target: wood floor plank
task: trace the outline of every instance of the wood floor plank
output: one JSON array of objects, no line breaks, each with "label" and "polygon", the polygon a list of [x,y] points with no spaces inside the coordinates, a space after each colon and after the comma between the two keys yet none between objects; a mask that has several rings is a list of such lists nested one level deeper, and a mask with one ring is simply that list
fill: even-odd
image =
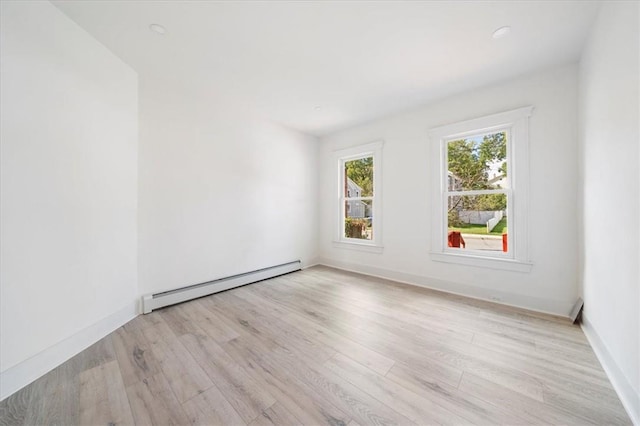
[{"label": "wood floor plank", "polygon": [[[427,359],[424,355],[424,348],[419,347],[413,348],[414,342],[399,338],[386,330],[370,331],[364,328],[363,324],[342,312],[336,311],[327,312],[327,309],[319,309],[314,305],[297,301],[293,303],[288,301],[275,299],[280,303],[294,311],[296,315],[319,324],[386,356],[414,365],[428,364],[430,366],[435,366],[433,373],[438,375],[444,381],[452,381],[455,387],[463,370],[456,365],[451,366],[452,362],[445,363],[439,359]],[[293,317],[291,321],[296,321],[299,317]],[[268,293],[262,293],[268,298]]]},{"label": "wood floor plank", "polygon": [[111,335],[108,335],[72,358],[68,363],[73,364],[72,368],[79,372],[93,368],[115,360],[116,360],[116,356]]},{"label": "wood floor plank", "polygon": [[431,328],[425,324],[419,324],[410,316],[405,316],[404,310],[401,319],[396,315],[383,315],[371,310],[359,308],[353,304],[339,304],[330,298],[326,298],[316,294],[312,294],[311,290],[301,291],[285,290],[281,289],[255,289],[263,294],[268,293],[277,297],[287,295],[281,299],[290,305],[307,307],[307,313],[314,310],[333,317],[342,318],[350,324],[357,324],[358,327],[377,333],[383,330],[395,334],[399,331],[409,335],[423,336],[427,338],[447,340],[454,339],[471,342],[473,333],[467,331],[463,333],[453,333],[443,332],[436,326]]},{"label": "wood floor plank", "polygon": [[276,353],[268,354],[262,357],[263,362],[278,364],[282,367],[287,368],[295,378],[306,383],[328,400],[360,423],[379,425],[408,425],[414,423],[409,419],[385,404],[374,398],[364,391],[323,366],[315,365],[311,359],[299,359],[284,351],[279,351]]},{"label": "wood floor plank", "polygon": [[595,424],[591,421],[585,421],[570,413],[550,406],[542,402],[514,393],[509,389],[469,373],[465,372],[460,383],[459,390],[472,395],[476,395],[480,398],[488,402],[498,406],[510,406],[517,410],[519,415],[530,422],[534,424],[572,425]]},{"label": "wood floor plank", "polygon": [[550,407],[559,408],[569,412],[573,413],[582,420],[601,424],[631,425],[631,422],[622,405],[619,401],[613,402],[612,400],[600,401],[589,398],[585,398],[582,394],[574,392],[567,392],[562,389],[556,389],[545,386],[544,394],[545,400],[545,406]]},{"label": "wood floor plank", "polygon": [[139,382],[160,372],[158,363],[151,350],[151,346],[144,336],[140,331],[133,329],[127,330],[126,326],[116,330],[111,336],[119,365],[121,369],[124,382],[126,386]]},{"label": "wood floor plank", "polygon": [[468,422],[474,424],[537,424],[528,420],[526,417],[520,416],[518,412],[509,410],[507,406],[495,406],[471,394],[462,392],[454,387],[430,380],[421,373],[401,364],[397,364],[387,375],[387,378],[416,393],[435,402],[462,417]]},{"label": "wood floor plank", "polygon": [[574,344],[588,345],[584,337],[579,335],[577,330],[573,331],[564,327],[557,327],[551,330],[541,326],[534,326],[517,321],[506,321],[501,317],[482,312],[479,317],[478,324],[483,326],[484,329],[493,333],[525,337],[533,339],[542,339],[547,341],[564,342],[570,342]]},{"label": "wood floor plank", "polygon": [[242,364],[247,372],[257,381],[303,424],[316,425],[326,424],[336,426],[345,426],[350,419],[345,413],[337,408],[305,383],[297,380],[287,369],[275,364],[266,363],[261,357],[270,351],[261,350],[254,340],[246,342],[244,338],[238,338],[225,343],[224,348],[236,361]]},{"label": "wood floor plank", "polygon": [[164,375],[161,372],[126,387],[126,391],[130,404],[134,419],[136,425],[188,425],[190,422],[188,417],[183,410],[181,405],[176,398]]},{"label": "wood floor plank", "polygon": [[[430,337],[425,336],[409,324],[404,327],[394,329],[374,319],[365,319],[359,323],[360,330],[368,331],[371,335],[385,339],[387,343],[391,343],[397,347],[403,347],[423,356],[428,354],[428,357],[461,369],[469,369],[479,375],[503,384],[514,390],[542,401],[543,395],[543,389],[539,380],[532,376],[521,372],[516,368],[504,368],[496,363],[493,354],[486,354],[476,355],[482,351],[471,352],[471,344],[455,339],[455,341]],[[294,302],[288,306],[302,307],[305,313],[320,316],[311,310],[320,307],[323,313],[329,312],[334,316],[342,316],[347,321],[358,321],[358,316],[350,316],[348,312],[333,309],[325,302],[310,299],[306,297],[294,297]],[[265,290],[258,290],[264,294]]]},{"label": "wood floor plank", "polygon": [[488,337],[478,333],[474,339],[473,344],[484,349],[490,349],[493,353],[497,352],[496,360],[508,359],[509,363],[521,365],[530,374],[540,379],[563,384],[566,385],[568,381],[573,383],[594,385],[592,390],[600,389],[606,397],[612,395],[613,387],[602,370],[599,364],[594,363],[590,365],[571,361],[543,354],[529,348],[514,346],[494,336]]},{"label": "wood floor plank", "polygon": [[218,343],[223,343],[233,339],[239,337],[237,331],[212,317],[210,311],[203,306],[203,299],[200,299],[189,305],[189,309],[184,310],[190,320],[196,322],[201,329],[202,329]]},{"label": "wood floor plank", "polygon": [[182,403],[212,387],[213,383],[192,356],[167,325],[163,322],[159,322],[153,327],[148,328],[143,332],[162,371],[179,402]]},{"label": "wood floor plank", "polygon": [[275,398],[259,386],[253,378],[237,363],[210,337],[203,333],[198,335],[186,334],[180,337],[180,339],[210,378],[212,378],[230,403],[246,423],[253,421],[262,411],[276,402]]},{"label": "wood floor plank", "polygon": [[39,388],[33,396],[24,421],[25,425],[69,425],[77,424],[80,407],[79,394],[79,376],[78,363],[72,359],[59,366],[29,386]]},{"label": "wood floor plank", "polygon": [[91,425],[95,424],[180,425],[319,425],[346,426],[394,424],[629,425],[629,418],[580,327],[560,318],[325,267],[315,267],[170,307],[138,317],[0,403],[0,425]]},{"label": "wood floor plank", "polygon": [[235,425],[240,426],[246,424],[216,386],[214,386],[206,391],[184,402],[182,406],[192,425],[210,426],[211,425]]},{"label": "wood floor plank", "polygon": [[293,314],[289,314],[281,318],[293,326],[310,333],[316,340],[332,348],[336,351],[352,358],[382,375],[386,374],[394,364],[394,360],[364,346],[339,334],[334,332],[329,329],[298,315]]},{"label": "wood floor plank", "polygon": [[[279,345],[273,338],[272,333],[268,333],[264,334],[259,330],[254,327],[255,321],[250,322],[246,320],[246,316],[239,315],[237,311],[227,313],[219,307],[225,303],[220,300],[218,293],[214,295],[200,299],[200,301],[214,321],[221,324],[235,332],[239,336],[251,339],[258,342],[265,350],[271,350]],[[190,334],[199,334],[196,332]]]},{"label": "wood floor plank", "polygon": [[74,424],[78,422],[78,417],[81,404],[78,397],[80,385],[80,374],[84,371],[114,360],[115,356],[111,341],[111,336],[107,336],[96,343],[0,403],[0,424],[23,424],[27,425],[40,424]]},{"label": "wood floor plank", "polygon": [[195,301],[191,301],[186,304],[180,304],[161,309],[157,312],[165,323],[166,323],[176,336],[181,336],[185,334],[191,334],[200,332],[201,328],[194,321],[190,319],[188,312]]},{"label": "wood floor plank", "polygon": [[35,404],[40,397],[38,394],[40,390],[34,383],[21,389],[2,401],[0,401],[0,426],[15,426],[24,424],[29,410],[33,406],[31,401],[33,400]]},{"label": "wood floor plank", "polygon": [[218,299],[223,302],[215,309],[221,314],[236,319],[237,323],[248,329],[251,333],[263,336],[268,335],[272,336],[271,341],[282,347],[305,354],[320,363],[324,362],[335,354],[335,350],[318,342],[302,333],[296,328],[291,326],[287,323],[282,321],[278,318],[274,318],[260,312],[259,308],[234,295],[235,294],[227,292],[218,296]]},{"label": "wood floor plank", "polygon": [[[413,287],[382,279],[374,279],[370,277],[357,277],[353,274],[349,276],[350,287],[362,286],[370,290],[375,289],[377,293],[384,293],[382,298],[377,298],[380,304],[387,305],[388,299],[397,298],[396,305],[388,305],[397,309],[397,303],[401,304],[403,312],[408,311],[418,312],[423,316],[429,316],[432,312],[448,326],[453,324],[464,329],[480,328],[486,331],[492,327],[497,327],[497,332],[502,333],[519,330],[524,327],[526,331],[534,329],[538,333],[549,333],[554,336],[563,333],[574,338],[586,345],[585,339],[579,327],[570,323],[565,319],[506,306],[484,301],[469,299],[428,289]],[[322,267],[314,276],[318,276],[324,287],[335,281],[325,277],[326,275],[344,278],[342,270],[335,273],[329,268]],[[429,297],[419,297],[407,298],[405,294],[396,292],[391,295],[388,290],[398,287],[406,289],[414,293],[423,294]],[[384,283],[384,290],[379,292],[375,282]],[[537,327],[528,326],[529,323],[535,323]],[[350,290],[350,295],[355,292]],[[486,323],[482,321],[491,321]]]},{"label": "wood floor plank", "polygon": [[[338,312],[333,312],[329,316],[323,310],[318,310],[311,306],[302,305],[275,299],[274,303],[279,303],[289,308],[292,312],[290,322],[303,321],[314,322],[340,335],[387,357],[410,364],[417,368],[421,368],[425,371],[429,370],[431,374],[446,383],[450,383],[454,386],[457,384],[462,373],[462,369],[433,359],[427,359],[421,350],[410,350],[408,344],[397,343],[397,340],[389,341],[383,334],[370,332],[350,322],[351,318],[343,316]],[[289,321],[289,317],[284,319]]]},{"label": "wood floor plank", "polygon": [[542,319],[538,317],[513,310],[506,311],[502,310],[485,310],[480,311],[479,318],[484,320],[493,322],[496,327],[508,327],[519,330],[524,333],[529,333],[533,336],[550,340],[558,340],[588,346],[588,341],[581,331],[580,327],[566,320],[562,321],[557,319],[553,320],[547,319]]},{"label": "wood floor plank", "polygon": [[133,424],[133,417],[117,361],[114,360],[83,371],[80,375],[80,386],[79,390],[80,404],[79,423],[84,425],[103,424]]},{"label": "wood floor plank", "polygon": [[252,422],[250,426],[281,426],[285,425],[290,426],[300,426],[303,424],[297,419],[282,406],[278,403],[276,403],[267,409],[262,411],[260,415]]},{"label": "wood floor plank", "polygon": [[500,335],[489,333],[479,332],[474,335],[472,343],[477,346],[492,350],[510,354],[516,354],[521,357],[528,359],[535,363],[549,367],[556,367],[564,372],[568,369],[581,377],[587,375],[593,378],[596,382],[603,383],[610,383],[596,361],[596,359],[590,359],[591,355],[583,355],[586,350],[581,352],[570,350],[560,352],[553,350],[541,349],[539,344],[534,340],[524,340],[507,336]]},{"label": "wood floor plank", "polygon": [[547,357],[540,360],[537,353],[522,355],[513,350],[505,351],[496,350],[495,344],[491,349],[482,347],[474,348],[469,352],[481,357],[491,357],[495,362],[505,366],[505,368],[516,369],[533,377],[540,383],[554,389],[558,389],[565,392],[578,394],[585,398],[598,402],[605,400],[611,403],[618,401],[617,396],[613,393],[610,384],[592,376],[589,372],[581,371],[576,364],[565,363],[561,360]]},{"label": "wood floor plank", "polygon": [[298,294],[318,300],[326,301],[333,306],[341,307],[364,318],[375,319],[381,323],[398,323],[398,310],[402,312],[402,321],[405,326],[409,326],[423,333],[433,333],[445,337],[457,338],[466,341],[471,341],[474,332],[466,327],[460,327],[452,326],[452,321],[443,321],[442,313],[438,313],[438,321],[433,321],[428,310],[419,310],[410,308],[401,300],[393,302],[386,297],[370,300],[366,296],[367,290],[362,290],[358,292],[351,291],[344,291],[344,287],[340,287],[337,283],[324,281],[322,286],[312,286],[305,282],[298,279],[297,281],[288,283],[284,282],[282,286],[294,295]]},{"label": "wood floor plank", "polygon": [[413,421],[417,423],[442,424],[465,424],[469,423],[466,419],[438,404],[432,399],[423,397],[409,389],[363,366],[341,354],[337,354],[324,364],[328,369],[366,392],[379,401],[384,403]]}]

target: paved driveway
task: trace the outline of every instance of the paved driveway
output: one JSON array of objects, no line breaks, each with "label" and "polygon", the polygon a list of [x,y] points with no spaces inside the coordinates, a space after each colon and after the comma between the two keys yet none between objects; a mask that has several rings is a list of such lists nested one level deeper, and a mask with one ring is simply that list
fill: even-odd
[{"label": "paved driveway", "polygon": [[468,234],[463,233],[462,236],[465,241],[466,245],[466,249],[473,250],[481,250],[498,251],[502,252],[502,236],[488,236]]}]

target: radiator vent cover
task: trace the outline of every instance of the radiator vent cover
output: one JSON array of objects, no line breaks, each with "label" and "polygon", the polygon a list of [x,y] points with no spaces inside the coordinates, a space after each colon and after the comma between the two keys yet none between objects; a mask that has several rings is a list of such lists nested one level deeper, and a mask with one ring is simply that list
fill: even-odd
[{"label": "radiator vent cover", "polygon": [[142,296],[142,312],[145,314],[152,312],[153,310],[194,299],[237,287],[271,278],[296,271],[301,270],[301,260],[296,261],[256,270],[185,287],[173,290],[152,294]]}]

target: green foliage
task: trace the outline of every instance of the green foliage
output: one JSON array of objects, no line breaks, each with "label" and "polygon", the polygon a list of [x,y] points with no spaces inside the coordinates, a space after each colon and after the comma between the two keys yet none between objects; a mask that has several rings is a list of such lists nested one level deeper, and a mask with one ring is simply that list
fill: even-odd
[{"label": "green foliage", "polygon": [[455,177],[459,179],[463,189],[467,190],[484,189],[481,182],[486,182],[484,175],[484,168],[479,158],[476,145],[473,141],[463,140],[452,141],[447,144],[448,150],[448,170],[453,173]]},{"label": "green foliage", "polygon": [[449,222],[456,221],[453,218],[457,217],[457,211],[462,210],[489,211],[493,211],[506,210],[507,206],[507,198],[505,194],[485,194],[487,195],[465,196],[453,196],[452,199],[454,201],[449,209]]},{"label": "green foliage", "polygon": [[368,223],[366,219],[357,218],[353,218],[347,217],[345,220],[345,235],[347,238],[351,238],[366,239],[367,237],[365,233]]},{"label": "green foliage", "polygon": [[507,233],[507,218],[505,215],[498,223],[491,232],[490,234],[496,234],[501,235]]},{"label": "green foliage", "polygon": [[486,228],[487,229],[486,225],[461,223],[457,225],[449,224],[448,231],[458,231],[464,234],[485,235],[490,235],[499,236],[507,232],[507,217],[505,216],[494,228],[491,232],[487,234]]},{"label": "green foliage", "polygon": [[454,227],[459,227],[464,226],[464,222],[461,221],[458,214],[457,210],[451,209],[448,212],[448,224],[449,228]]},{"label": "green foliage", "polygon": [[360,159],[345,162],[345,166],[346,176],[352,180],[357,185],[362,188],[361,196],[368,197],[373,195],[373,157],[368,157]]},{"label": "green foliage", "polygon": [[473,206],[473,210],[484,211],[493,211],[506,210],[507,206],[507,198],[505,194],[489,194],[485,195],[481,195],[474,197],[475,201]]},{"label": "green foliage", "polygon": [[499,162],[503,162],[498,171],[506,176],[506,137],[504,132],[494,134],[484,135],[481,142],[473,139],[464,139],[451,141],[447,144],[448,158],[448,170],[460,181],[463,190],[479,190],[492,188],[488,181],[491,165]]},{"label": "green foliage", "polygon": [[[495,189],[496,185],[489,182],[489,173],[496,164],[500,164],[497,170],[502,176],[506,176],[507,170],[507,149],[505,132],[484,135],[481,140],[477,138],[463,139],[452,141],[447,144],[448,162],[448,171],[452,173],[460,185],[462,190],[478,190]],[[454,197],[454,203],[449,209],[449,223],[457,223],[460,221],[454,217],[457,210],[483,210],[490,211],[505,210],[507,202],[505,194],[486,194],[488,195]]]},{"label": "green foliage", "polygon": [[503,161],[499,171],[506,176],[506,163],[505,159],[507,154],[506,149],[506,136],[504,132],[492,134],[482,136],[484,137],[479,147],[480,155],[480,161],[487,165],[494,162]]}]

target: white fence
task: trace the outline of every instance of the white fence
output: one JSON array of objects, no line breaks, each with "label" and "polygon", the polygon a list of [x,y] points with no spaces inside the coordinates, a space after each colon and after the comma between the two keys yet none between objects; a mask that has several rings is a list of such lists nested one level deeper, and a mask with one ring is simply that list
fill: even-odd
[{"label": "white fence", "polygon": [[479,224],[483,225],[486,224],[487,228],[487,232],[491,232],[504,216],[504,211],[470,211],[462,210],[458,212],[459,218],[462,221],[471,224]]},{"label": "white fence", "polygon": [[494,217],[490,219],[486,222],[487,230],[488,233],[492,231],[497,224],[501,221],[504,215],[504,211],[495,211]]}]

